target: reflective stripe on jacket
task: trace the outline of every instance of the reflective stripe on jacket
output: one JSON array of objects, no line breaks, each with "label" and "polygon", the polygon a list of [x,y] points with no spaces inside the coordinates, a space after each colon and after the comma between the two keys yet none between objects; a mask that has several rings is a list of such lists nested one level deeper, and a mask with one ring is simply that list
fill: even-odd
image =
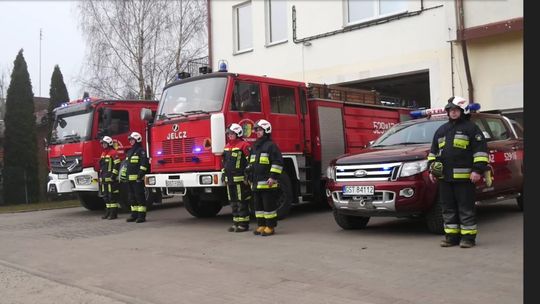
[{"label": "reflective stripe on jacket", "polygon": [[[266,190],[279,187],[278,179],[283,170],[283,161],[282,154],[277,145],[267,136],[264,136],[257,140],[253,145],[249,160],[249,164],[251,167],[251,176],[250,178],[252,186],[252,190]],[[270,177],[274,179],[277,182],[271,186],[266,183]]]}]

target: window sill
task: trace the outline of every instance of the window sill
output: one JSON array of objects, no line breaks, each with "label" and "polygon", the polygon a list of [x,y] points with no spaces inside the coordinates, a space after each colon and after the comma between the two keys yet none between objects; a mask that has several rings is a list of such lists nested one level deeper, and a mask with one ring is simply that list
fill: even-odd
[{"label": "window sill", "polygon": [[388,19],[401,15],[407,14],[409,12],[407,10],[389,14],[376,16],[371,18],[368,18],[357,21],[352,22],[345,24],[344,24],[343,28],[347,28],[365,24],[365,25],[374,24],[375,24],[386,19]]},{"label": "window sill", "polygon": [[265,45],[266,48],[270,47],[283,44],[287,43],[289,41],[286,39],[284,40],[282,40],[274,42],[269,43]]},{"label": "window sill", "polygon": [[253,52],[253,48],[249,48],[251,49],[247,49],[235,51],[233,52],[233,56],[240,55],[246,53]]}]

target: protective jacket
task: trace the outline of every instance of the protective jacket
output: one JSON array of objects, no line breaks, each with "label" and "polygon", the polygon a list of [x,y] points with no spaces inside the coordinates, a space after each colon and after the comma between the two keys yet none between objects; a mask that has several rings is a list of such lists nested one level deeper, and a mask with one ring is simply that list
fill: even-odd
[{"label": "protective jacket", "polygon": [[144,177],[148,170],[149,166],[149,161],[145,151],[142,147],[140,143],[135,143],[130,150],[127,151],[126,157],[127,165],[126,170],[127,180],[130,182],[137,181],[141,181]]},{"label": "protective jacket", "polygon": [[[257,140],[254,144],[250,155],[248,172],[251,176],[250,178],[252,185],[252,191],[273,189],[279,187],[278,179],[283,169],[283,161],[282,154],[276,144],[271,140],[269,136],[265,135]],[[277,181],[271,186],[267,185],[267,181],[270,177]]]},{"label": "protective jacket", "polygon": [[429,163],[436,161],[442,162],[443,166],[443,176],[441,178],[447,181],[469,181],[470,175],[472,171],[482,174],[487,168],[488,160],[487,145],[483,134],[479,127],[474,123],[464,118],[448,122],[443,125],[435,132],[430,152],[428,156]]},{"label": "protective jacket", "polygon": [[120,165],[121,161],[116,150],[111,147],[103,151],[99,162],[100,168],[99,174],[100,182],[116,182],[118,178],[119,170]]},{"label": "protective jacket", "polygon": [[251,148],[249,143],[241,139],[236,139],[227,143],[224,149],[222,160],[223,162],[223,171],[225,178],[225,183],[230,185],[235,183],[244,182],[245,169],[248,164],[248,159],[250,152]]}]

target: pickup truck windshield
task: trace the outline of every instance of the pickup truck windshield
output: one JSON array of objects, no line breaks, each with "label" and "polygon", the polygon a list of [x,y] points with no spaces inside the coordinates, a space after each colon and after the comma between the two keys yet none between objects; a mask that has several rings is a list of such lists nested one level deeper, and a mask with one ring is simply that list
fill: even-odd
[{"label": "pickup truck windshield", "polygon": [[168,88],[164,91],[161,99],[157,116],[158,120],[168,119],[172,117],[177,117],[186,116],[192,114],[196,114],[220,111],[223,104],[227,81],[227,77],[218,77],[191,81],[172,86]]},{"label": "pickup truck windshield", "polygon": [[51,136],[51,144],[68,143],[72,143],[87,140],[90,138],[91,126],[92,112],[81,112],[77,113],[72,113],[69,115],[61,115],[56,117],[53,126]]},{"label": "pickup truck windshield", "polygon": [[414,123],[411,121],[395,125],[378,138],[370,147],[392,146],[395,145],[418,144],[431,144],[435,132],[440,126],[447,122],[447,120],[430,120]]}]

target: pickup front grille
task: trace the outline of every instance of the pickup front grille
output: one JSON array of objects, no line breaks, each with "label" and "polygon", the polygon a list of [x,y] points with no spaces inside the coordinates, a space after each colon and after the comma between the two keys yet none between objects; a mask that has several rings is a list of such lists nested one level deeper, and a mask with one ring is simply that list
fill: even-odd
[{"label": "pickup front grille", "polygon": [[391,181],[397,179],[402,163],[384,163],[382,164],[351,165],[336,165],[336,182],[350,182]]}]

